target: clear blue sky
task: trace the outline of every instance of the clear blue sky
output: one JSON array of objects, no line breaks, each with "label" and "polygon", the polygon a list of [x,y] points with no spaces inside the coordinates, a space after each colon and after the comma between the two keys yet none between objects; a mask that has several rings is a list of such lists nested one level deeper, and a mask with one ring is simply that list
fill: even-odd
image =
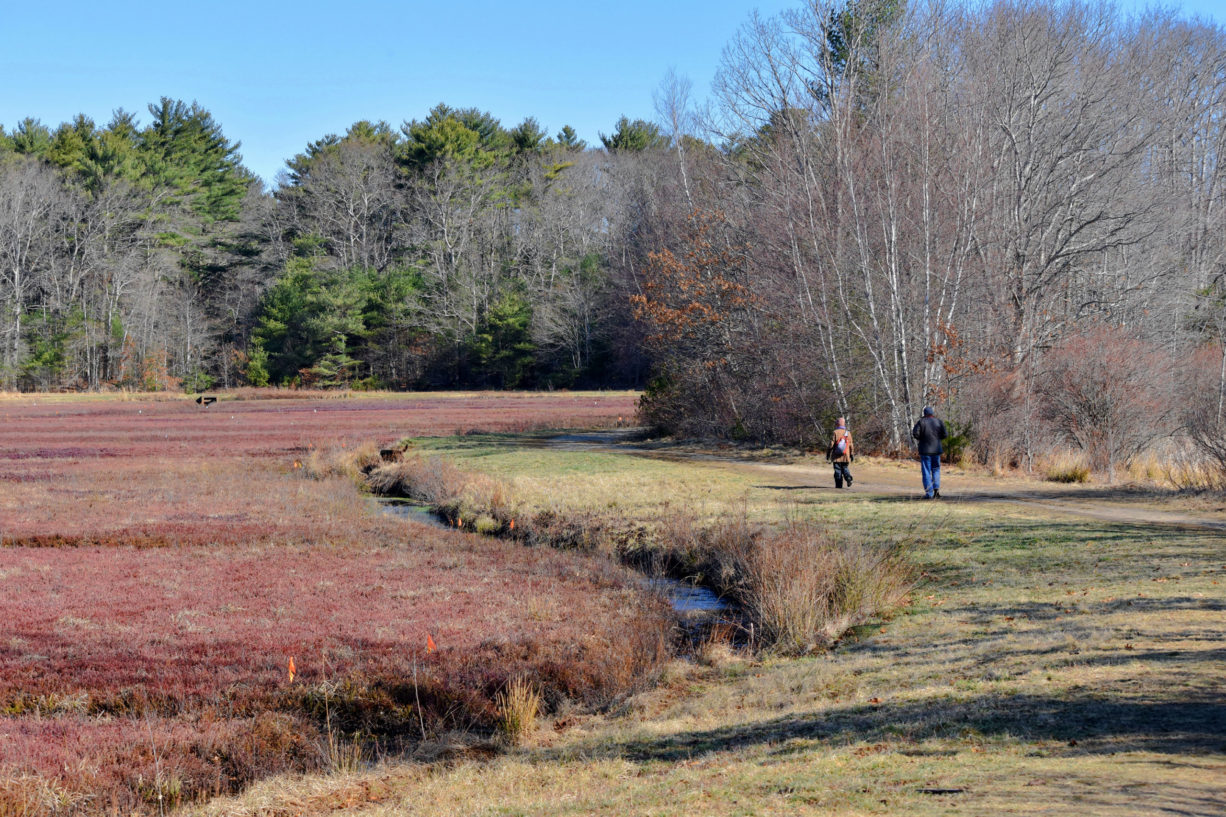
[{"label": "clear blue sky", "polygon": [[[358,119],[385,120],[396,128],[407,119],[421,118],[438,102],[487,110],[509,127],[532,115],[552,134],[568,123],[590,144],[599,144],[599,132],[610,133],[618,117],[654,118],[652,95],[670,68],[692,80],[695,97],[706,97],[723,48],[756,7],[765,17],[799,5],[799,0],[619,0],[600,2],[454,0],[445,2],[235,0],[195,3],[63,0],[49,5],[7,2],[0,21],[0,124],[9,130],[29,116],[52,128],[82,112],[104,126],[119,107],[149,121],[147,105],[163,96],[198,102],[213,114],[230,140],[241,141],[244,164],[270,183],[289,158],[326,133],[340,133]],[[1183,0],[1167,6],[1226,23],[1226,0]],[[1143,0],[1121,0],[1123,9],[1149,5]]]}]

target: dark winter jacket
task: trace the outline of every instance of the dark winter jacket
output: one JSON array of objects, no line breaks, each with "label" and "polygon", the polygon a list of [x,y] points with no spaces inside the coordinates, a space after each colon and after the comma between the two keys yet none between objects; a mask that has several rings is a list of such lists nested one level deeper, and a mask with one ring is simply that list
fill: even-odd
[{"label": "dark winter jacket", "polygon": [[927,416],[919,420],[913,428],[911,436],[917,441],[919,455],[938,455],[942,453],[941,440],[946,439],[947,433],[943,422],[935,416]]}]

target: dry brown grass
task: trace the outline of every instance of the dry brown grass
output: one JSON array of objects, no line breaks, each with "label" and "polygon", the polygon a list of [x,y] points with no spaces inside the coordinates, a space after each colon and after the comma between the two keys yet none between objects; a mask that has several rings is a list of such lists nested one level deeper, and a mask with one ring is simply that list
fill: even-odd
[{"label": "dry brown grass", "polygon": [[81,807],[89,801],[89,795],[61,786],[57,781],[34,775],[18,775],[0,779],[0,817],[64,817],[78,813]]},{"label": "dry brown grass", "polygon": [[1036,463],[1036,469],[1045,475],[1048,481],[1060,483],[1089,483],[1091,476],[1091,468],[1085,457],[1075,452],[1067,451],[1061,451],[1048,454]]},{"label": "dry brown grass", "polygon": [[889,616],[902,604],[914,585],[916,572],[899,548],[891,546],[876,547],[833,535],[824,525],[792,519],[777,529],[751,525],[745,517],[735,517],[713,528],[705,537],[713,558],[719,565],[724,592],[738,600],[766,649],[783,654],[802,654],[827,648],[854,626],[876,616]]},{"label": "dry brown grass", "polygon": [[513,746],[518,745],[536,730],[542,703],[540,694],[531,682],[521,676],[510,680],[502,691],[497,694],[495,701],[499,722],[499,731],[506,742]]}]

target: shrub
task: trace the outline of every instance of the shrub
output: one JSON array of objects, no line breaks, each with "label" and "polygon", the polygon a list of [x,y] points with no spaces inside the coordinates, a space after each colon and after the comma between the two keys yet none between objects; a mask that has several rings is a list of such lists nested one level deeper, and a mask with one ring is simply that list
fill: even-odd
[{"label": "shrub", "polygon": [[1171,431],[1157,424],[1166,398],[1170,362],[1161,351],[1129,335],[1122,328],[1098,326],[1070,336],[1048,352],[1043,361],[1044,370],[1037,383],[1041,415],[1050,430],[1079,448],[1085,455],[1092,470],[1104,472],[1113,480],[1118,468],[1152,444],[1156,438]]},{"label": "shrub", "polygon": [[483,514],[478,516],[473,525],[476,532],[483,535],[492,535],[498,533],[502,528],[502,523],[493,517],[487,514]]},{"label": "shrub", "polygon": [[1181,420],[1184,431],[1194,447],[1215,474],[1209,481],[1221,484],[1226,481],[1226,348],[1221,344],[1208,344],[1199,349],[1186,360],[1180,370],[1180,403],[1183,407]]},{"label": "shrub", "polygon": [[968,421],[959,426],[971,439],[971,449],[977,459],[998,473],[1020,462],[1027,449],[1027,430],[1033,426],[1033,415],[1022,377],[1017,372],[1005,373],[994,371],[985,371],[968,376],[958,391],[957,412]]},{"label": "shrub", "polygon": [[785,654],[805,653],[829,646],[853,626],[877,615],[887,614],[900,605],[914,584],[914,572],[897,548],[870,546],[838,540],[822,527],[806,522],[791,522],[778,530],[755,528],[742,520],[714,529],[711,544],[727,578],[731,580],[730,592],[737,598],[768,649]]}]

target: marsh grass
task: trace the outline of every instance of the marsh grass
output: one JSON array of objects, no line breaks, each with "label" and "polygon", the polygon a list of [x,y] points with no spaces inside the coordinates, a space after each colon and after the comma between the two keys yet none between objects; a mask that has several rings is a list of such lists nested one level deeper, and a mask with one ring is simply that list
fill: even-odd
[{"label": "marsh grass", "polygon": [[824,525],[794,519],[777,528],[753,525],[741,516],[714,527],[707,538],[727,593],[738,601],[767,649],[782,654],[802,654],[828,648],[853,627],[877,616],[891,616],[903,603],[914,585],[916,573],[901,549],[889,546],[871,546],[848,538],[835,536]]},{"label": "marsh grass", "polygon": [[1085,457],[1073,452],[1060,452],[1048,455],[1039,466],[1048,481],[1060,483],[1088,483],[1091,478],[1091,468]]},{"label": "marsh grass", "polygon": [[[633,402],[627,395],[433,395],[341,399],[232,399],[204,408],[182,398],[95,397],[61,400],[32,395],[0,397],[0,619],[6,627],[0,651],[0,814],[147,814],[237,790],[269,775],[348,766],[375,742],[403,752],[424,719],[432,742],[453,734],[489,735],[496,729],[493,696],[507,677],[527,674],[537,682],[548,707],[605,707],[650,684],[667,655],[670,622],[666,612],[627,572],[583,555],[530,552],[511,542],[476,541],[370,514],[352,479],[379,457],[377,447],[354,444],[481,423],[489,427],[561,417],[601,417]],[[333,708],[332,732],[303,689],[319,682],[325,664],[347,691],[342,713]],[[428,628],[439,641],[422,694],[425,716],[410,707],[406,682]],[[289,654],[298,658],[298,678],[288,683],[284,662]],[[497,488],[479,498],[497,505]]]},{"label": "marsh grass", "polygon": [[6,778],[0,778],[0,817],[64,817],[78,813],[80,808],[90,799],[88,795],[65,788],[56,781],[39,776],[22,774]]},{"label": "marsh grass", "polygon": [[335,444],[310,450],[303,464],[305,475],[315,479],[325,479],[331,477],[341,477],[356,480],[382,462],[379,448],[373,440],[350,446],[346,444]]},{"label": "marsh grass", "polygon": [[512,746],[518,745],[536,730],[542,703],[541,697],[534,685],[524,678],[518,677],[510,680],[502,691],[497,694],[495,701],[498,717],[499,731],[505,741]]},{"label": "marsh grass", "polygon": [[369,765],[370,755],[360,733],[356,733],[347,738],[333,729],[327,729],[322,736],[321,743],[322,767],[330,773],[348,773],[361,771]]}]

